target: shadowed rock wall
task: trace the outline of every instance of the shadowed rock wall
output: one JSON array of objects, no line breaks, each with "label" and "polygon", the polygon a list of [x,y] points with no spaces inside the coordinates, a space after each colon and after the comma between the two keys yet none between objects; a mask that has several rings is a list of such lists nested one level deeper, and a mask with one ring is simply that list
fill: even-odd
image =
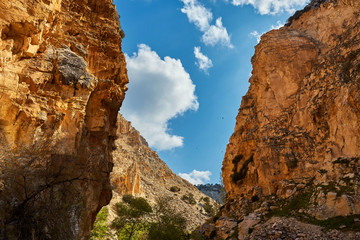
[{"label": "shadowed rock wall", "polygon": [[127,88],[128,81],[124,56],[121,50],[121,30],[117,12],[111,0],[98,1],[90,0],[1,0],[0,5],[0,141],[0,239],[87,239],[97,211],[111,200],[111,189],[108,177],[113,167],[111,154],[116,134],[116,118]]}]

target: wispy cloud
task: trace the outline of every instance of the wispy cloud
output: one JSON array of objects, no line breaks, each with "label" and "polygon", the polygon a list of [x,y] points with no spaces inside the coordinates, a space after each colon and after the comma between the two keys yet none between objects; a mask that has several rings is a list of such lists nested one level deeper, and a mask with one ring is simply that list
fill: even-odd
[{"label": "wispy cloud", "polygon": [[249,34],[251,37],[255,37],[256,38],[258,43],[260,42],[261,38],[261,37],[263,34],[264,33],[259,33],[259,32],[255,30],[256,31],[254,31]]},{"label": "wispy cloud", "polygon": [[280,22],[282,21],[277,21],[277,25],[271,25],[270,29],[268,31],[260,33],[257,31],[256,30],[252,32],[249,34],[251,37],[255,37],[256,38],[258,43],[260,42],[261,38],[262,35],[271,30],[278,29],[279,29],[284,26],[284,23]]},{"label": "wispy cloud", "polygon": [[196,0],[180,0],[185,4],[181,10],[185,14],[186,14],[190,22],[195,24],[201,32],[203,32],[202,40],[205,45],[215,46],[213,45],[220,44],[233,49],[233,45],[231,43],[231,38],[227,31],[227,29],[223,26],[221,17],[216,19],[215,25],[212,25],[211,23],[213,19],[213,15],[211,11],[203,6],[203,5]]},{"label": "wispy cloud", "polygon": [[[252,5],[255,9],[257,9],[259,13],[263,15],[268,14],[272,14],[272,15],[283,12],[294,13],[297,7],[298,8],[302,7],[309,1],[307,0],[231,0],[231,3],[236,6],[248,5]],[[229,0],[224,0],[227,1]]]},{"label": "wispy cloud", "polygon": [[195,185],[204,184],[210,181],[210,176],[213,174],[209,171],[200,171],[194,170],[190,173],[179,173],[179,176],[186,180]]},{"label": "wispy cloud", "polygon": [[181,0],[184,4],[184,6],[181,10],[182,12],[186,14],[190,22],[195,24],[200,30],[201,31],[206,31],[210,26],[210,22],[212,21],[213,17],[213,16],[210,10],[206,8],[195,0]]},{"label": "wispy cloud", "polygon": [[166,150],[183,146],[183,137],[170,134],[171,130],[168,125],[168,121],[180,115],[189,110],[197,111],[199,105],[195,91],[195,87],[189,75],[185,70],[180,60],[169,57],[161,59],[158,54],[145,44],[138,45],[138,52],[130,56],[126,55],[128,74],[131,79],[124,103],[121,109],[121,112],[146,139],[150,146],[158,150]]},{"label": "wispy cloud", "polygon": [[205,55],[201,52],[201,48],[199,47],[194,47],[194,54],[197,61],[195,63],[199,68],[201,70],[205,72],[206,73],[208,73],[208,69],[209,69],[214,66],[213,65],[212,60],[210,59]]}]

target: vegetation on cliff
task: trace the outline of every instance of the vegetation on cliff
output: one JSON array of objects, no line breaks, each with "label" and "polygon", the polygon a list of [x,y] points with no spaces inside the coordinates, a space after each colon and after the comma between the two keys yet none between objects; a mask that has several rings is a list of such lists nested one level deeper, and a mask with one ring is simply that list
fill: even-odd
[{"label": "vegetation on cliff", "polygon": [[[147,200],[141,197],[135,197],[131,195],[124,195],[121,202],[116,203],[114,207],[116,217],[109,223],[107,217],[107,210],[104,208],[100,211],[95,222],[94,228],[92,231],[92,240],[113,239],[113,238],[127,240],[135,240],[139,239],[158,240],[170,239],[175,240],[183,240],[188,239],[189,234],[186,228],[186,219],[183,215],[183,213],[174,206],[172,200],[168,198],[158,198],[153,208],[150,205]],[[107,227],[110,225],[111,229]]]}]

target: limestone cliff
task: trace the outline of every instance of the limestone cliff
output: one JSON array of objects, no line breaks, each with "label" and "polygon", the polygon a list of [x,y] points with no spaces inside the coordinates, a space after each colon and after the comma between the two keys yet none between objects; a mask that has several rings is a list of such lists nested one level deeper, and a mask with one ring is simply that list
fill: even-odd
[{"label": "limestone cliff", "polygon": [[118,15],[112,0],[0,0],[0,112],[0,239],[87,239],[94,219],[99,209],[111,200],[111,190],[109,177],[112,167],[111,151],[114,146],[117,113],[124,97],[128,81],[124,56],[121,50],[122,35]]},{"label": "limestone cliff", "polygon": [[[118,137],[115,143],[116,149],[113,153],[114,165],[113,171],[111,174],[111,179],[113,190],[113,196],[110,206],[121,200],[121,196],[125,194],[130,194],[143,197],[149,201],[151,205],[155,204],[157,198],[162,197],[168,197],[171,201],[171,205],[183,212],[188,222],[189,230],[202,224],[209,215],[204,208],[205,201],[204,200],[207,196],[199,191],[196,187],[172,172],[166,164],[161,160],[156,152],[149,148],[146,141],[137,130],[132,127],[130,122],[126,121],[120,114],[118,120]],[[189,200],[185,197],[192,195],[194,201]],[[215,201],[210,198],[210,203],[215,206]]]},{"label": "limestone cliff", "polygon": [[[360,214],[360,127],[360,0],[313,0],[305,9],[296,13],[282,29],[272,31],[262,36],[261,41],[255,48],[255,54],[252,59],[253,71],[250,80],[250,88],[243,98],[236,121],[235,130],[229,141],[223,163],[222,174],[228,197],[224,215],[231,214],[244,221],[238,228],[260,221],[260,215],[272,213],[269,208],[283,210],[280,214],[304,213],[299,218],[323,220],[341,215],[346,216]],[[259,214],[246,216],[257,208]],[[346,228],[359,224],[353,222]]]}]

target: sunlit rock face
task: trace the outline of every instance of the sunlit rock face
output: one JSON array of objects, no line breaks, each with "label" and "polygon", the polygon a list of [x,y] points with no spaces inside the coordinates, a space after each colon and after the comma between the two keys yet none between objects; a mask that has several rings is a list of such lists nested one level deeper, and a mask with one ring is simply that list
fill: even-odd
[{"label": "sunlit rock face", "polygon": [[[290,197],[305,186],[334,186],[334,189],[320,190],[311,201],[320,205],[310,213],[320,219],[341,215],[360,214],[359,175],[360,153],[360,0],[338,0],[336,1],[312,1],[308,7],[294,15],[285,27],[263,35],[252,59],[253,71],[250,80],[250,88],[243,98],[236,121],[235,130],[229,141],[223,163],[222,174],[228,197],[228,209],[240,215],[242,200],[272,195],[281,198]],[[341,186],[350,186],[349,192],[339,190],[338,194],[328,194],[336,189],[342,189]]]},{"label": "sunlit rock face", "polygon": [[[168,198],[170,206],[174,206],[187,220],[187,228],[191,230],[204,223],[209,216],[204,207],[205,202],[204,199],[208,197],[211,205],[215,206],[216,202],[198,190],[195,186],[191,184],[177,175],[159,158],[158,154],[149,147],[146,141],[134,127],[124,117],[119,114],[118,119],[117,138],[115,142],[116,149],[113,152],[114,167],[111,176],[111,183],[113,191],[113,198],[111,201],[109,209],[111,210],[114,205],[121,200],[124,194],[129,194],[146,198],[153,207],[158,198]],[[190,203],[182,198],[187,195],[193,194],[194,202]],[[110,218],[115,218],[114,213],[110,213]]]},{"label": "sunlit rock face", "polygon": [[121,31],[117,12],[112,0],[43,0],[39,1],[19,0],[1,0],[0,5],[0,140],[0,239],[87,239],[97,211],[111,200],[111,190],[109,176],[113,166],[111,154],[116,133],[116,118],[127,88],[128,81],[124,56],[121,50]]}]

